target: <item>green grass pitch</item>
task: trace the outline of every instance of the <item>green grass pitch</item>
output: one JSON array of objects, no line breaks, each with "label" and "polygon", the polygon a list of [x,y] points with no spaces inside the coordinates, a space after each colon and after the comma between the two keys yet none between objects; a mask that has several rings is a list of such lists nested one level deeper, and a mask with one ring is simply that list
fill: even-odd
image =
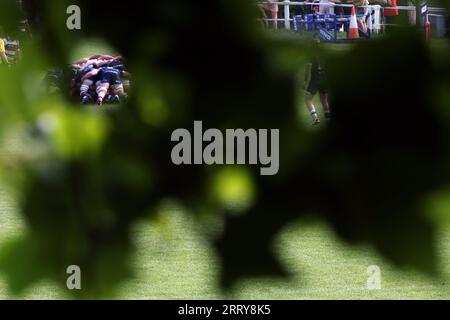
[{"label": "green grass pitch", "polygon": [[[239,282],[229,293],[222,293],[217,286],[220,273],[218,258],[213,249],[207,242],[203,232],[193,220],[181,210],[165,211],[155,222],[143,221],[136,225],[134,232],[137,250],[133,263],[137,270],[135,278],[129,280],[120,287],[117,298],[124,299],[216,299],[220,298],[255,299],[450,299],[450,227],[443,228],[439,235],[439,254],[442,276],[438,278],[431,278],[411,270],[397,270],[367,246],[351,247],[341,242],[326,225],[319,223],[300,221],[290,226],[280,233],[273,245],[275,251],[292,275],[290,279],[250,279]],[[14,199],[10,197],[4,188],[0,188],[0,241],[20,234],[25,227],[19,217]],[[24,298],[29,299],[63,299],[70,298],[67,291],[50,282],[37,283],[20,297],[10,296],[5,282],[0,273],[0,299]],[[367,290],[367,269],[369,265],[378,265],[381,269],[381,290]]]}]

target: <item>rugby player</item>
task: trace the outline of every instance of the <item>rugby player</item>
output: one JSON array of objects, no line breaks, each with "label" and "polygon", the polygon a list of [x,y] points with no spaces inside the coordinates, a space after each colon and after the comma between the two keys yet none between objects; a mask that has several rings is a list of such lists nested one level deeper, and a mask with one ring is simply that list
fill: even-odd
[{"label": "rugby player", "polygon": [[83,76],[81,80],[84,82],[85,80],[96,76],[98,80],[96,83],[97,101],[98,106],[102,106],[104,101],[105,97],[110,89],[113,96],[113,102],[119,102],[121,97],[126,97],[124,90],[123,85],[120,74],[120,71],[115,68],[109,67],[100,67],[102,68],[92,70]]},{"label": "rugby player", "polygon": [[[120,61],[121,61],[122,57],[114,57],[106,55],[99,55],[101,54],[90,57],[82,59],[78,62],[78,66],[85,66],[78,74],[76,81],[77,83],[81,83],[80,88],[80,99],[82,104],[88,104],[93,97],[88,93],[92,85],[96,84],[97,81],[100,80],[97,72],[91,73],[94,69],[99,69],[105,66],[117,67],[123,66]],[[93,76],[85,77],[89,73]],[[122,92],[119,93],[123,96]],[[107,99],[108,101],[111,99]],[[121,71],[120,69],[117,70]]]},{"label": "rugby player", "polygon": [[5,53],[8,58],[9,62],[14,64],[18,62],[20,59],[21,52],[20,51],[20,44],[18,40],[11,39],[11,38],[7,36],[7,37],[3,39],[4,41],[5,49]]},{"label": "rugby player", "polygon": [[3,39],[3,31],[0,26],[0,60],[1,64],[9,65],[10,63],[10,62],[6,54],[6,51],[5,42]]},{"label": "rugby player", "polygon": [[92,98],[92,97],[89,93],[90,87],[96,83],[98,79],[97,75],[93,75],[89,77],[85,77],[88,73],[94,70],[94,67],[90,66],[85,68],[79,73],[78,77],[80,77],[81,86],[80,87],[80,99],[82,104],[86,104],[90,102]]},{"label": "rugby player", "polygon": [[[325,116],[326,120],[329,121],[331,120],[331,114],[330,107],[328,101],[328,92],[326,86],[326,71],[325,66],[322,61],[320,57],[316,55],[311,63],[307,64],[305,74],[305,97],[306,105],[312,117],[312,124],[315,125],[319,124],[320,122],[317,112],[313,103],[313,99],[316,94],[319,93],[321,102]],[[315,43],[318,44],[321,42],[317,35],[315,38]]]}]

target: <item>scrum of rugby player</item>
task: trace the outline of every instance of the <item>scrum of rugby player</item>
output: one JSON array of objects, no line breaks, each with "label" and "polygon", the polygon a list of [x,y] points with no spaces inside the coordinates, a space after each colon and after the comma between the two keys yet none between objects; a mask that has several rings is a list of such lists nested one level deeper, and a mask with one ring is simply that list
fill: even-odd
[{"label": "scrum of rugby player", "polygon": [[89,57],[83,58],[71,65],[74,76],[71,81],[71,89],[74,94],[78,93],[81,104],[88,104],[94,101],[100,106],[106,103],[118,103],[127,99],[130,82],[130,75],[125,65],[125,59],[121,56],[115,56],[100,54]]}]

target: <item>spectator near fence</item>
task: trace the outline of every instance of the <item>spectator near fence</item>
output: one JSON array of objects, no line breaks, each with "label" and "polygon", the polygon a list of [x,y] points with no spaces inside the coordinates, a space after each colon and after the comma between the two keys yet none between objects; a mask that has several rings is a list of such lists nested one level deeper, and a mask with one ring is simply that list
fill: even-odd
[{"label": "spectator near fence", "polygon": [[[380,21],[381,26],[385,26],[387,23],[392,24],[397,21],[396,17],[398,16],[399,12],[397,8],[397,0],[370,0],[370,5],[379,5],[383,8],[387,9],[383,9],[383,13],[380,17]],[[382,27],[383,30],[385,30],[385,27]]]},{"label": "spectator near fence", "polygon": [[0,64],[9,64],[9,62],[6,55],[5,51],[5,47],[4,40],[0,38]]},{"label": "spectator near fence", "polygon": [[[335,6],[334,10],[335,14],[340,15],[345,15],[350,16],[352,10],[350,6]],[[362,1],[360,0],[337,0],[333,1],[328,1],[336,4],[353,5],[357,6],[362,5]]]},{"label": "spectator near fence", "polygon": [[354,0],[353,3],[355,7],[356,11],[356,14],[364,14],[368,11],[367,10],[364,6],[368,6],[370,4],[368,0]]},{"label": "spectator near fence", "polygon": [[20,49],[20,42],[7,36],[3,39],[5,47],[5,52],[9,62],[14,64],[18,62],[19,62],[21,54]]},{"label": "spectator near fence", "polygon": [[392,17],[400,15],[397,7],[397,0],[387,0],[386,7],[390,7],[384,10],[384,15],[387,17]]},{"label": "spectator near fence", "polygon": [[[272,21],[272,25],[274,29],[278,29],[278,10],[279,12],[278,4],[276,4],[277,0],[267,0],[263,1],[258,1],[258,6],[263,16],[263,19],[267,19],[267,17],[266,12],[270,12],[270,18]],[[269,27],[268,26],[265,22],[265,27]]]},{"label": "spectator near fence", "polygon": [[309,14],[314,14],[319,12],[320,8],[319,4],[320,2],[320,0],[307,0],[306,2],[311,4],[306,6],[306,13]]},{"label": "spectator near fence", "polygon": [[341,0],[321,0],[320,3],[320,13],[323,14],[334,14],[335,12],[335,8],[334,4],[340,4],[342,3]]},{"label": "spectator near fence", "polygon": [[384,9],[385,24],[387,28],[398,25],[399,23],[399,18],[398,20],[399,15],[399,11],[397,7],[397,0],[387,0],[387,4],[384,6],[388,7]]},{"label": "spectator near fence", "polygon": [[[417,17],[416,12],[411,10],[412,11],[408,11],[408,20],[410,25],[416,25]],[[414,5],[413,1],[408,1],[407,5],[410,6],[414,6],[415,4]]]},{"label": "spectator near fence", "polygon": [[6,50],[5,43],[3,39],[3,31],[1,27],[0,28],[0,65],[9,65],[10,63],[8,59],[6,54]]}]

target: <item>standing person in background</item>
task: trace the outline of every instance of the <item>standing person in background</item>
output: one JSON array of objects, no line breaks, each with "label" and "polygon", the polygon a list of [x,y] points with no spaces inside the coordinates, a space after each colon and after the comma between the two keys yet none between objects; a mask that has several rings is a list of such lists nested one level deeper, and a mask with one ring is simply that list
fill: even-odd
[{"label": "standing person in background", "polygon": [[335,8],[334,4],[339,4],[342,2],[339,0],[321,0],[320,3],[320,13],[323,14],[334,14],[335,12]]},{"label": "standing person in background", "polygon": [[397,0],[386,0],[386,7],[388,7],[388,8],[384,10],[384,15],[387,17],[394,17],[399,15],[399,12],[397,8]]},{"label": "standing person in background", "polygon": [[321,40],[317,34],[314,38],[314,43],[316,52],[311,62],[306,66],[305,75],[305,100],[307,108],[311,115],[312,119],[312,125],[318,125],[320,121],[318,114],[313,103],[313,99],[316,94],[319,93],[322,106],[325,116],[327,122],[331,121],[331,113],[328,101],[328,95],[326,73],[326,68],[322,58],[318,49]]},{"label": "standing person in background", "polygon": [[[343,7],[342,14],[345,15],[350,16],[352,10],[350,6],[345,6],[347,7]],[[343,3],[347,5],[354,5],[354,0],[344,0]]]},{"label": "standing person in background", "polygon": [[264,3],[261,1],[257,1],[257,6],[259,10],[260,14],[260,18],[259,19],[263,28],[268,28],[269,26],[267,19],[268,19],[266,12],[264,8]]},{"label": "standing person in background", "polygon": [[[339,6],[335,8],[335,11],[336,15],[340,15],[341,16],[345,15],[346,16],[350,16],[352,10],[350,5],[354,5],[354,0],[342,0],[338,2],[335,3],[339,3],[344,5],[346,6]],[[349,26],[348,24],[343,24],[342,26],[344,31],[347,32],[348,32]]]},{"label": "standing person in background", "polygon": [[308,3],[312,3],[310,4],[305,6],[306,8],[306,14],[315,14],[319,12],[320,11],[320,7],[319,4],[321,0],[307,0],[304,2]]},{"label": "standing person in background", "polygon": [[269,6],[269,10],[270,10],[273,21],[273,28],[276,29],[278,28],[278,20],[277,22],[278,16],[278,11],[279,9],[278,4],[272,3],[278,1],[276,0],[270,0],[271,4]]},{"label": "standing person in background", "polygon": [[262,1],[258,3],[258,7],[262,10],[263,16],[267,16],[265,14],[266,11],[270,12],[270,18],[272,22],[273,29],[277,29],[278,27],[278,20],[277,22],[278,16],[278,4],[274,3],[278,1],[275,0],[265,0],[267,1]]},{"label": "standing person in background", "polygon": [[5,43],[3,39],[3,31],[0,26],[0,64],[2,64],[9,65],[10,63],[7,57],[6,52]]},{"label": "standing person in background", "polygon": [[365,14],[367,10],[367,8],[361,6],[367,6],[369,5],[369,1],[367,0],[354,0],[353,3],[356,9],[356,14]]},{"label": "standing person in background", "polygon": [[[416,25],[416,20],[417,22],[416,16],[416,12],[411,10],[412,11],[408,11],[408,20],[410,25],[412,26]],[[416,5],[412,2],[414,1],[408,1],[408,6],[413,6]]]},{"label": "standing person in background", "polygon": [[384,13],[384,24],[386,25],[390,24],[391,25],[395,24],[396,21],[397,23],[397,18],[399,14],[399,12],[397,8],[397,0],[381,0],[380,3],[384,8],[385,6]]},{"label": "standing person in background", "polygon": [[397,5],[397,1],[395,0],[394,1],[390,0],[370,0],[371,4],[378,5],[379,5],[384,8],[383,13],[380,18],[381,19],[380,24],[381,22],[382,30],[385,31],[386,29],[386,24],[388,23],[392,23],[392,21],[387,21],[387,17],[394,15],[398,15],[398,10],[390,9],[385,9],[387,8],[396,7]]},{"label": "standing person in background", "polygon": [[8,65],[9,63],[9,61],[6,55],[4,40],[0,38],[0,58],[1,64],[5,64]]},{"label": "standing person in background", "polygon": [[8,58],[9,62],[14,64],[18,62],[20,60],[21,56],[20,48],[20,44],[18,40],[11,39],[11,38],[7,36],[2,40],[4,40],[5,50],[6,55]]}]

